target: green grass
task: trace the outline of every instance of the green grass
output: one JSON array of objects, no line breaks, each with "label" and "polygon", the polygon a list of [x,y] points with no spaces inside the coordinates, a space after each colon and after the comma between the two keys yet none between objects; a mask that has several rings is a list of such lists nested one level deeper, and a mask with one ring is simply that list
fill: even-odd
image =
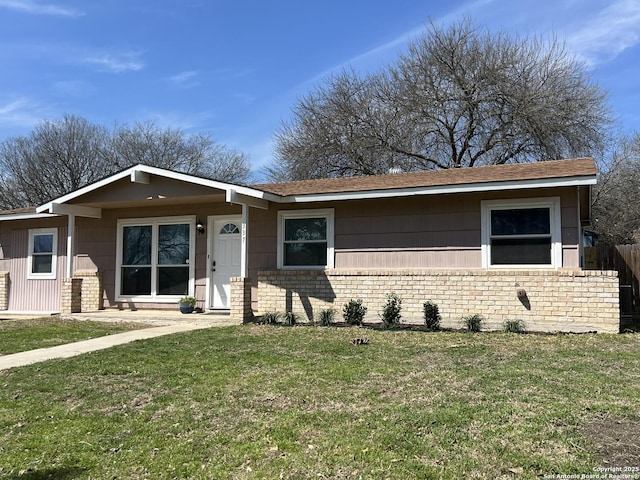
[{"label": "green grass", "polygon": [[137,329],[148,327],[148,325],[129,323],[113,323],[67,320],[56,317],[44,317],[35,319],[13,320],[0,320],[0,355],[20,352],[38,348],[48,347],[102,336]]},{"label": "green grass", "polygon": [[[640,335],[528,335],[364,330],[355,328],[258,326],[248,325],[178,334],[134,343],[65,360],[58,360],[0,372],[0,478],[58,478],[91,479],[114,478],[393,478],[513,478],[531,479],[552,474],[593,474],[593,467],[604,466],[596,445],[585,434],[592,422],[609,420],[620,428],[640,417]],[[349,340],[366,334],[370,345],[352,346]]]}]

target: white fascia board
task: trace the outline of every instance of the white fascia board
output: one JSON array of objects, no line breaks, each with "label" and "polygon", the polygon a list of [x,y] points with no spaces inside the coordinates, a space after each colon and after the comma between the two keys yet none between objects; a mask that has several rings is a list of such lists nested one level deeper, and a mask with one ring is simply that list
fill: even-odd
[{"label": "white fascia board", "polygon": [[20,214],[12,214],[0,215],[0,221],[23,220],[57,217],[59,215],[54,215],[47,213],[22,213]]},{"label": "white fascia board", "polygon": [[135,168],[143,172],[167,178],[179,180],[184,182],[222,190],[226,192],[233,190],[240,194],[250,197],[272,201],[277,201],[277,196],[255,189],[248,187],[244,187],[237,185],[214,180],[197,177],[188,174],[164,170],[159,168],[142,165],[133,168]]},{"label": "white fascia board", "polygon": [[448,185],[428,187],[417,187],[397,189],[329,193],[294,195],[279,197],[279,203],[304,203],[345,200],[373,199],[427,195],[486,192],[525,189],[592,185],[596,184],[596,176],[583,176],[579,177],[517,181],[499,182],[491,182],[457,185]]},{"label": "white fascia board", "polygon": [[102,210],[100,208],[90,207],[80,205],[66,204],[62,204],[51,202],[51,213],[58,214],[69,215],[92,218],[101,218],[102,214]]},{"label": "white fascia board", "polygon": [[232,186],[232,188],[237,194],[264,200],[268,202],[281,202],[282,197],[278,195],[267,192],[249,187],[237,186]]},{"label": "white fascia board", "polygon": [[149,184],[150,182],[150,178],[149,174],[140,170],[134,169],[135,170],[131,171],[131,175],[130,179],[132,183]]},{"label": "white fascia board", "polygon": [[263,209],[269,209],[269,203],[266,199],[257,198],[243,194],[239,193],[235,189],[230,189],[226,191],[226,202],[234,204],[246,205],[251,207]]}]

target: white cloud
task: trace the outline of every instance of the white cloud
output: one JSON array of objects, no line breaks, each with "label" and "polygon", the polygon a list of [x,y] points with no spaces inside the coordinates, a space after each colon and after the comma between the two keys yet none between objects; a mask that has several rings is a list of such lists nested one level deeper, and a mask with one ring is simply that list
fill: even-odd
[{"label": "white cloud", "polygon": [[13,59],[17,62],[29,58],[48,64],[67,65],[81,65],[88,66],[97,71],[116,74],[133,71],[140,71],[146,67],[142,57],[145,52],[141,50],[120,50],[113,48],[78,46],[71,44],[52,41],[48,42],[39,42],[23,41],[7,43],[0,42],[0,52],[3,58]]},{"label": "white cloud", "polygon": [[[151,121],[158,126],[164,128],[177,128],[186,131],[200,131],[206,125],[208,121],[213,115],[211,111],[191,112],[165,111],[142,110],[138,113],[133,115],[133,121],[141,121],[139,122]],[[131,121],[129,117],[126,122]]]},{"label": "white cloud", "polygon": [[76,9],[60,5],[40,3],[33,0],[0,0],[0,8],[4,8],[24,13],[36,15],[45,15],[71,17],[76,17],[83,16],[84,13]]},{"label": "white cloud", "polygon": [[71,97],[82,97],[90,94],[95,91],[95,87],[88,82],[81,80],[66,80],[62,81],[58,81],[53,84],[54,88],[59,94]]},{"label": "white cloud", "polygon": [[568,34],[567,41],[574,51],[588,64],[592,65],[611,60],[627,49],[640,44],[640,3],[636,0],[618,0],[609,6],[601,10],[578,29]]},{"label": "white cloud", "polygon": [[167,78],[168,82],[172,85],[177,88],[186,89],[192,88],[201,84],[196,78],[200,72],[194,71],[186,71]]},{"label": "white cloud", "polygon": [[[314,84],[334,73],[342,71],[346,67],[350,66],[359,71],[376,71],[387,63],[395,62],[400,52],[404,50],[425,31],[429,19],[424,19],[421,23],[389,41],[376,46],[345,61],[338,65],[333,65],[297,86],[295,90]],[[463,4],[435,21],[439,23],[447,23],[460,20],[465,15],[475,16],[476,12],[486,11],[491,3],[496,3],[496,0],[473,0]]]},{"label": "white cloud", "polygon": [[5,102],[0,101],[0,126],[3,128],[31,128],[42,121],[50,113],[48,109],[39,103],[28,97],[24,96],[20,96],[3,101]]},{"label": "white cloud", "polygon": [[249,93],[244,93],[240,92],[238,93],[234,93],[230,96],[233,96],[231,97],[238,100],[244,104],[248,105],[253,103],[255,102],[257,98],[256,96]]},{"label": "white cloud", "polygon": [[138,71],[144,68],[145,64],[140,60],[141,52],[126,52],[122,53],[105,53],[89,54],[80,58],[80,62],[83,63],[97,66],[100,71],[112,73],[121,73],[129,71]]},{"label": "white cloud", "polygon": [[230,68],[218,68],[212,72],[214,78],[218,80],[230,80],[239,79],[251,75],[254,71],[253,69],[249,68],[234,69]]}]

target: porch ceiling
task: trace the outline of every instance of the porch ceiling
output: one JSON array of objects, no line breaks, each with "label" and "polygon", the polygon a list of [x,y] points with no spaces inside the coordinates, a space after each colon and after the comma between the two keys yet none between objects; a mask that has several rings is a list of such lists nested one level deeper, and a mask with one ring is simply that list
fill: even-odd
[{"label": "porch ceiling", "polygon": [[133,183],[127,178],[116,181],[97,189],[78,196],[65,203],[72,205],[80,205],[107,209],[112,208],[137,207],[190,204],[208,202],[225,202],[225,191],[207,186],[201,185],[189,184],[178,180],[153,176],[148,183]]},{"label": "porch ceiling", "polygon": [[106,200],[84,201],[82,198],[67,202],[71,205],[78,205],[108,209],[126,208],[149,207],[179,205],[197,204],[204,203],[220,203],[225,202],[225,194],[182,196],[164,197],[161,195],[151,196],[145,198],[121,200]]}]

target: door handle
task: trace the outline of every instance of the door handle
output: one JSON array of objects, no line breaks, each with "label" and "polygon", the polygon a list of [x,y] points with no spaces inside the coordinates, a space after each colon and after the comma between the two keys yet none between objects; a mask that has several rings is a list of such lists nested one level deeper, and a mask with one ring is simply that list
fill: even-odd
[{"label": "door handle", "polygon": [[212,271],[216,272],[215,271],[216,261],[214,260],[212,263]]}]

